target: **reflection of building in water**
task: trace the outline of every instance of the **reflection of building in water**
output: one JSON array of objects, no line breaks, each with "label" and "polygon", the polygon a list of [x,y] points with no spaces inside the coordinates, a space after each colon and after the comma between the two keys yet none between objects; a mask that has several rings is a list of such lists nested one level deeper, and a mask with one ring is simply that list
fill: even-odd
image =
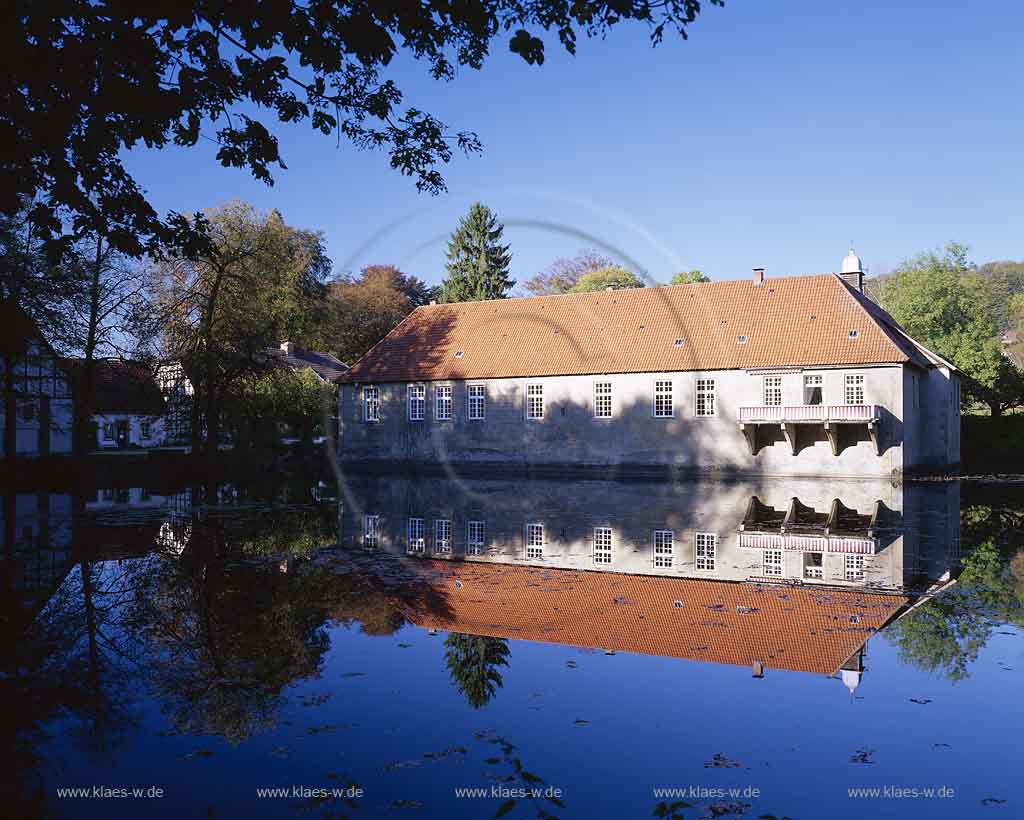
[{"label": "reflection of building in water", "polygon": [[0,497],[0,552],[4,557],[6,588],[4,594],[12,597],[4,606],[32,613],[46,601],[63,580],[69,569],[72,556],[73,530],[72,526],[73,502],[70,493],[36,493],[8,494]]},{"label": "reflection of building in water", "polygon": [[420,582],[426,584],[430,594],[417,596],[402,610],[406,618],[421,627],[447,631],[750,667],[758,677],[766,668],[839,676],[851,690],[859,683],[866,640],[904,608],[910,599],[902,595],[803,587],[791,588],[700,579],[684,579],[460,562],[427,561],[415,567]]},{"label": "reflection of building in water", "polygon": [[[162,550],[181,554],[187,546],[192,533],[192,490],[186,487],[172,494],[162,494],[148,488],[134,487],[130,488],[98,488],[92,497],[84,503],[86,511],[101,517],[104,521],[125,524],[140,520],[157,521],[158,531],[155,537],[157,545]],[[159,521],[153,518],[154,511],[160,513]]]},{"label": "reflection of building in water", "polygon": [[434,559],[406,564],[427,586],[405,610],[409,620],[426,628],[749,666],[757,677],[770,668],[838,676],[851,691],[860,683],[868,637],[907,609],[914,593],[948,580],[959,553],[959,490],[957,485],[900,486],[873,482],[820,483],[812,481],[672,484],[532,481],[422,481],[389,478],[356,482],[341,513],[341,545]]},{"label": "reflection of building in water", "polygon": [[354,484],[352,503],[345,504],[341,544],[452,559],[722,580],[896,590],[925,587],[943,578],[959,556],[959,489],[956,484],[894,486],[873,482],[825,483],[802,480],[785,482],[662,484],[594,482],[427,481],[385,479]]}]

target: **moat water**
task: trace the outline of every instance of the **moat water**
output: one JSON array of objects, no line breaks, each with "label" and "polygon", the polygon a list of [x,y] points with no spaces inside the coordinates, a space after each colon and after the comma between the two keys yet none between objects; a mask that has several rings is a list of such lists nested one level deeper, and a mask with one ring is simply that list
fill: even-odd
[{"label": "moat water", "polygon": [[1011,486],[784,481],[676,484],[350,477],[341,483],[322,477],[60,490],[6,488],[2,491],[3,663],[0,687],[4,817],[544,817],[955,818],[1024,816],[1024,799],[1017,792],[1024,718],[1019,695],[1024,664],[1024,489]]}]

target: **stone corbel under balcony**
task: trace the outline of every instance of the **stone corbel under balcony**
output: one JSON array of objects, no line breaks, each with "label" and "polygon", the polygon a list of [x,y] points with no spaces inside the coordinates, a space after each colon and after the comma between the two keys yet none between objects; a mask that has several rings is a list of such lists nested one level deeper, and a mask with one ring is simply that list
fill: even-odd
[{"label": "stone corbel under balcony", "polygon": [[843,428],[850,425],[864,425],[877,455],[881,455],[881,442],[879,432],[880,408],[875,405],[808,405],[780,406],[739,407],[738,423],[746,439],[752,455],[757,453],[757,433],[760,428],[778,425],[792,455],[796,455],[798,450],[797,435],[798,426],[820,426],[829,442],[834,456],[838,456],[842,448],[840,433]]}]

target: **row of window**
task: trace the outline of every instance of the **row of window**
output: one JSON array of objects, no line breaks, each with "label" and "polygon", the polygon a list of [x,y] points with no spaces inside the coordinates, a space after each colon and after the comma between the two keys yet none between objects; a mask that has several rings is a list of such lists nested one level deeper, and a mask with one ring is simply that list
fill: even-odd
[{"label": "row of window", "polygon": [[[674,381],[665,379],[655,381],[652,413],[654,417],[670,418],[675,416]],[[716,383],[714,379],[697,379],[694,411],[697,416],[716,416]],[[544,384],[535,382],[526,384],[525,418],[533,420],[544,419],[546,412]],[[593,405],[595,418],[613,418],[613,391],[611,381],[599,381],[594,383]],[[487,394],[485,384],[472,384],[467,387],[467,419],[472,420],[484,420],[486,416]],[[437,385],[433,389],[434,420],[449,421],[454,418],[452,391],[451,385]],[[406,403],[408,421],[423,421],[426,417],[426,387],[422,385],[408,385]],[[380,422],[380,388],[376,386],[364,386],[362,391],[363,421]]]},{"label": "row of window", "polygon": [[[653,530],[651,536],[654,567],[671,568],[675,562],[675,539],[673,530]],[[529,560],[542,560],[547,546],[545,525],[541,523],[526,523],[523,532],[523,556]],[[609,527],[594,527],[592,559],[595,565],[609,566],[613,563],[615,547],[613,529]],[[695,533],[696,569],[704,571],[716,570],[717,535],[713,533]],[[406,526],[406,551],[412,554],[425,554],[427,550],[427,526],[424,518],[408,518]],[[435,519],[432,523],[432,553],[437,554],[451,554],[453,546],[451,519]],[[466,526],[466,555],[483,555],[486,549],[485,521],[469,520]],[[368,549],[380,548],[380,517],[376,515],[364,515],[362,545]]]},{"label": "row of window", "polygon": [[[656,418],[673,418],[676,413],[675,381],[668,379],[657,379],[653,384],[652,415]],[[715,378],[697,379],[694,401],[694,415],[699,416],[715,416],[717,408]],[[613,389],[611,381],[595,381],[593,387],[593,409],[595,418],[613,418]],[[544,384],[532,381],[526,385],[525,418],[533,420],[544,419],[546,410],[545,405]],[[434,420],[449,421],[454,418],[453,389],[450,385],[438,385],[433,388]],[[408,385],[406,402],[408,421],[423,421],[426,417],[427,396],[425,385]],[[466,412],[468,420],[483,420],[486,416],[487,392],[484,384],[467,385],[467,401]],[[864,374],[846,374],[844,386],[844,404],[865,404]],[[369,422],[380,422],[380,387],[366,385],[363,389],[363,420]],[[806,374],[803,378],[804,404],[814,405],[823,404],[823,376]],[[763,381],[763,400],[765,405],[776,406],[783,404],[782,376],[764,376]]]},{"label": "row of window", "polygon": [[[864,374],[846,374],[844,381],[844,404],[851,405],[865,404],[864,384],[865,380]],[[823,405],[823,377],[819,374],[809,374],[803,376],[803,405]],[[783,376],[763,376],[763,403],[768,406],[779,406],[783,404]]]},{"label": "row of window", "polygon": [[[697,531],[694,537],[695,568],[699,571],[716,571],[717,549],[717,534]],[[675,562],[675,539],[673,530],[652,530],[653,565],[657,568],[672,568]],[[597,566],[611,566],[614,558],[614,535],[611,527],[594,527],[592,561]],[[547,543],[545,525],[541,523],[527,523],[524,528],[524,557],[528,560],[542,560]],[[406,548],[410,554],[425,554],[427,546],[425,518],[408,518]],[[452,522],[447,519],[434,519],[432,553],[437,554],[452,554]],[[485,522],[478,520],[468,520],[466,530],[466,555],[482,555],[486,549]],[[765,577],[784,577],[784,554],[783,550],[765,549],[762,558],[762,572]],[[363,515],[363,547],[374,550],[380,546],[380,518],[376,515]],[[844,555],[844,578],[849,581],[860,581],[864,579],[864,555]],[[805,553],[803,560],[803,577],[807,579],[823,579],[823,557],[821,553]]]}]

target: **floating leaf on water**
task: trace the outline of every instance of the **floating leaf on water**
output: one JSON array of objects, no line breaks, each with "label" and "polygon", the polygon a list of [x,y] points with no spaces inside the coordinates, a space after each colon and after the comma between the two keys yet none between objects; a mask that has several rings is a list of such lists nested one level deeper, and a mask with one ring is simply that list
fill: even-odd
[{"label": "floating leaf on water", "polygon": [[341,675],[342,678],[351,678],[365,676],[369,674],[365,672],[348,672]]},{"label": "floating leaf on water", "polygon": [[515,799],[509,799],[502,803],[494,814],[495,819],[503,816],[509,812],[515,807],[516,803]]},{"label": "floating leaf on water", "polygon": [[740,768],[743,766],[740,762],[731,760],[721,753],[715,753],[711,761],[705,762],[704,767],[707,768]]},{"label": "floating leaf on water", "polygon": [[851,756],[850,761],[851,763],[864,764],[872,764],[871,756],[874,754],[874,750],[870,749],[859,749]]},{"label": "floating leaf on water", "polygon": [[909,698],[909,701],[916,704],[924,705],[932,702],[932,699],[926,698]]},{"label": "floating leaf on water", "polygon": [[982,805],[999,805],[1004,804],[1008,801],[1005,799],[990,797],[986,797],[980,801]]}]

